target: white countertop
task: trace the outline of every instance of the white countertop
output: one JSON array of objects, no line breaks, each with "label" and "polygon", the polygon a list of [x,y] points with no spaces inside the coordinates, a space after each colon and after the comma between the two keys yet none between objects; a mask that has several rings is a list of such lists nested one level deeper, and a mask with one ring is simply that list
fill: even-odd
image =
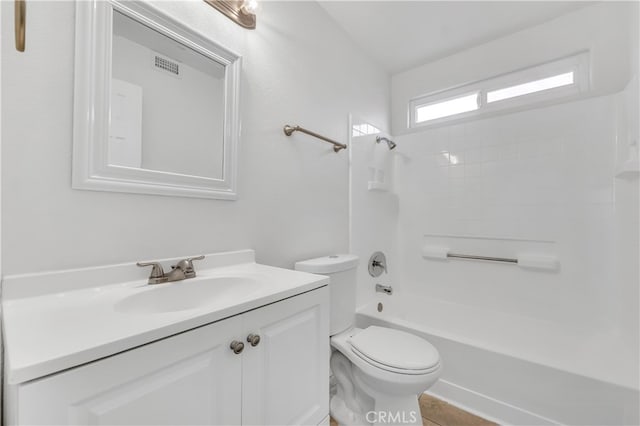
[{"label": "white countertop", "polygon": [[[103,282],[93,286],[77,282],[91,276],[92,268],[51,273],[48,287],[47,273],[9,277],[4,280],[3,320],[6,364],[5,376],[9,384],[21,383],[73,367],[238,314],[289,297],[327,285],[330,278],[317,275],[256,264],[253,251],[247,250],[233,253],[208,255],[208,261],[196,265],[198,277],[178,282],[149,286],[146,278],[117,283],[129,270],[135,271],[135,263],[96,268],[93,272],[105,274],[110,279],[98,278],[89,282]],[[163,286],[185,286],[217,276],[249,276],[262,284],[246,294],[235,294],[226,300],[224,296],[200,308],[158,313],[143,313],[120,312],[115,309],[116,304],[127,296],[154,290]]]}]

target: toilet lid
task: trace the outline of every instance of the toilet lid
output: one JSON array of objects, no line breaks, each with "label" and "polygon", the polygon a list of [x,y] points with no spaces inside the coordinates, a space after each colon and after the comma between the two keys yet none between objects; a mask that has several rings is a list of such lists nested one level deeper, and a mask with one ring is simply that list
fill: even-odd
[{"label": "toilet lid", "polygon": [[362,357],[367,358],[375,363],[401,370],[428,370],[439,364],[439,355],[435,347],[424,339],[406,332],[377,326],[371,326],[349,339],[353,349]]}]

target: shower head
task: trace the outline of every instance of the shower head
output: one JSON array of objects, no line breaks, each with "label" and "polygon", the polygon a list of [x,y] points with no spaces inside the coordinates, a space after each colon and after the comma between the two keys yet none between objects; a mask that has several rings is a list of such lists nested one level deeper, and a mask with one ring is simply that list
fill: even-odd
[{"label": "shower head", "polygon": [[386,142],[389,148],[389,150],[392,150],[397,146],[396,143],[389,139],[385,137],[376,136],[376,143],[380,143],[382,141]]}]

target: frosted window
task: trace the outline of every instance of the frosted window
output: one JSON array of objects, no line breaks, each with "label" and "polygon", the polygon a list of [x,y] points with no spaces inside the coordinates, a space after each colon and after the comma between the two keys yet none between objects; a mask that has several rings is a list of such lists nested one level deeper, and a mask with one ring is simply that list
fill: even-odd
[{"label": "frosted window", "polygon": [[574,84],[574,71],[546,78],[496,90],[487,92],[487,103],[490,103],[547,90],[560,87]]},{"label": "frosted window", "polygon": [[581,93],[589,90],[589,52],[585,51],[573,55],[523,69],[517,70],[490,78],[442,90],[435,87],[433,92],[418,96],[409,101],[408,120],[409,128],[426,126],[439,125],[445,122],[481,117],[534,106],[544,102],[552,101],[559,102],[574,99]]},{"label": "frosted window", "polygon": [[416,122],[418,123],[459,114],[476,110],[478,109],[478,92],[472,94],[444,101],[416,107]]}]

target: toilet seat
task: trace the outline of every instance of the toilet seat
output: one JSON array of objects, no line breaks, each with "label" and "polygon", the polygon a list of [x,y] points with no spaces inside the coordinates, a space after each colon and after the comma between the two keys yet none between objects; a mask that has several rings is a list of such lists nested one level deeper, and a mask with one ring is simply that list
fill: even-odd
[{"label": "toilet seat", "polygon": [[[434,357],[424,356],[425,352],[419,350],[415,352],[418,356],[407,356],[408,363],[400,363],[392,356],[382,357],[374,352],[366,352],[368,348],[365,342],[365,353],[357,353],[352,343],[354,338],[372,328],[371,326],[365,329],[351,328],[331,337],[331,344],[334,349],[349,360],[353,367],[348,373],[353,375],[354,383],[368,395],[377,398],[414,397],[433,385],[440,375],[442,367],[439,357],[434,347]],[[402,349],[408,347],[405,339],[395,334],[398,330],[384,329],[380,334],[380,327],[373,327],[372,334],[367,333],[363,336],[367,339],[355,339],[356,346],[370,338],[375,341],[383,342],[388,347],[394,344],[401,345],[394,348],[395,357],[406,356],[410,351]],[[423,339],[416,336],[410,335],[419,341],[418,345],[424,349],[422,342],[429,343]],[[386,340],[387,330],[391,332],[390,340]],[[371,359],[371,356],[376,356],[381,362]],[[400,336],[408,334],[400,331]],[[397,368],[398,365],[406,368]],[[332,357],[338,355],[334,353]]]},{"label": "toilet seat", "polygon": [[371,365],[390,372],[409,375],[419,375],[428,374],[440,368],[438,351],[427,341],[410,333],[383,327],[371,326],[350,337],[349,342],[351,351],[361,359]]},{"label": "toilet seat", "polygon": [[352,348],[352,352],[358,357],[368,364],[372,366],[392,373],[408,375],[423,375],[431,373],[435,371],[440,368],[440,364],[438,363],[428,369],[415,370],[403,369],[398,368],[380,363],[373,360],[360,353],[356,349]]}]

